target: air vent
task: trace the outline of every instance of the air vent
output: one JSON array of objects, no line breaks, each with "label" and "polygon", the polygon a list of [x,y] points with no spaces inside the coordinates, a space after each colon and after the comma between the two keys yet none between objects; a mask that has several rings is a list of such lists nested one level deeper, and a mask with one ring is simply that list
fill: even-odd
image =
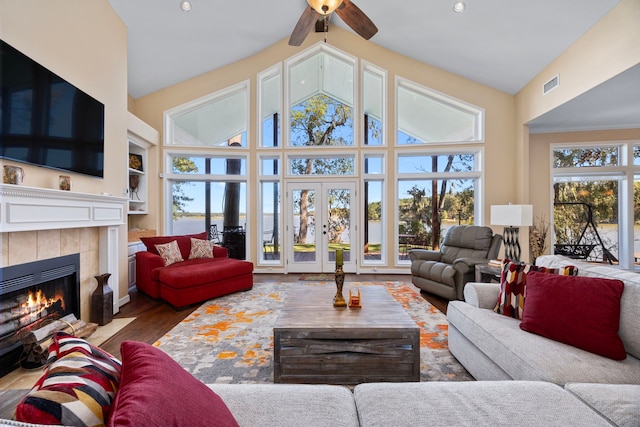
[{"label": "air vent", "polygon": [[557,87],[559,84],[559,75],[557,75],[543,85],[543,94],[546,94]]}]

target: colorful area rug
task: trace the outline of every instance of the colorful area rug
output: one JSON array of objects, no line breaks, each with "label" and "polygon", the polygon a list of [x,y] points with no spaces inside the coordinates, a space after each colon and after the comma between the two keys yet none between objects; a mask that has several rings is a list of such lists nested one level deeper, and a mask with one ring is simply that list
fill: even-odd
[{"label": "colorful area rug", "polygon": [[300,276],[299,279],[301,281],[331,281],[335,280],[335,274],[315,273],[308,273]]},{"label": "colorful area rug", "polygon": [[[251,291],[237,293],[206,302],[154,344],[168,354],[194,376],[206,383],[273,383],[273,328],[289,288],[296,286],[336,286],[327,282],[288,283],[258,283]],[[469,374],[448,351],[448,324],[445,316],[422,297],[411,284],[399,282],[358,282],[356,286],[384,285],[421,328],[421,381],[455,381],[474,380]]]}]

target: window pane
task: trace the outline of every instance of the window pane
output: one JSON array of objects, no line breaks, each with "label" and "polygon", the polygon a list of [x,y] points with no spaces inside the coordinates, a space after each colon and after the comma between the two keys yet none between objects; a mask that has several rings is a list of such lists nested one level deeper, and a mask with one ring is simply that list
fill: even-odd
[{"label": "window pane", "polygon": [[474,225],[474,212],[475,180],[469,179],[450,179],[448,180],[399,180],[398,185],[399,202],[398,233],[398,259],[402,261],[408,260],[408,250],[415,248],[424,248],[433,249],[433,240],[440,242],[446,231],[452,225],[459,224]]},{"label": "window pane", "polygon": [[279,119],[277,113],[272,116],[265,118],[262,123],[262,147],[275,147],[280,146],[280,136]]},{"label": "window pane", "polygon": [[633,165],[640,165],[640,146],[634,146],[633,149]]},{"label": "window pane", "polygon": [[304,146],[310,147],[327,146],[353,146],[353,131],[352,108],[326,95],[316,95],[292,107],[290,121],[290,144],[297,147]]},{"label": "window pane", "polygon": [[451,225],[457,224],[460,225],[473,225],[475,222],[474,211],[475,213],[475,181],[470,179],[452,179],[448,180],[441,180],[437,182],[441,192],[440,196],[444,195],[444,200],[440,202],[441,207],[440,211],[441,221],[441,225],[443,232]]},{"label": "window pane", "polygon": [[475,171],[475,154],[470,154],[430,155],[419,156],[415,155],[406,155],[398,156],[398,173],[409,173],[450,172]]},{"label": "window pane", "polygon": [[431,156],[425,155],[423,156],[398,156],[398,163],[397,167],[398,173],[412,173],[431,172]]},{"label": "window pane", "polygon": [[479,133],[480,126],[481,110],[440,94],[426,90],[402,85],[398,85],[397,90],[398,144],[419,143],[470,141],[478,141],[482,139]]},{"label": "window pane", "polygon": [[236,146],[246,147],[246,136],[238,138],[247,131],[248,112],[247,97],[248,90],[244,84],[218,95],[214,95],[210,100],[181,114],[177,114],[172,117],[174,126],[174,133],[167,143],[171,145],[198,146]]},{"label": "window pane", "polygon": [[419,246],[430,249],[431,234],[430,219],[431,215],[430,204],[430,197],[432,185],[430,180],[422,180],[418,181],[398,181],[399,208],[398,213],[398,241],[397,256],[399,260],[408,261],[408,251],[414,246]]},{"label": "window pane", "polygon": [[325,51],[321,51],[290,66],[289,71],[289,86],[290,90],[289,99],[290,105],[295,105],[301,103],[315,95],[322,93],[348,106],[353,106],[354,88],[354,63],[345,58],[339,58],[335,55]]},{"label": "window pane", "polygon": [[365,213],[364,246],[364,261],[378,261],[382,260],[382,242],[383,236],[382,223],[384,210],[382,204],[383,181],[366,180],[364,184],[364,203],[366,207]]},{"label": "window pane", "polygon": [[619,147],[588,147],[586,148],[561,148],[553,150],[553,168],[588,167],[614,166],[619,164]]},{"label": "window pane", "polygon": [[366,138],[364,144],[368,146],[378,146],[382,145],[383,132],[382,129],[382,121],[379,120],[371,116],[365,115],[364,121]]},{"label": "window pane", "polygon": [[384,173],[384,169],[383,156],[373,155],[366,155],[364,161],[364,174],[380,174]]},{"label": "window pane", "polygon": [[595,262],[616,262],[618,258],[619,237],[618,228],[618,180],[595,180],[594,181],[558,182],[554,183],[554,233],[555,237],[554,248],[554,253],[565,254],[582,258]]},{"label": "window pane", "polygon": [[280,158],[261,158],[261,174],[269,176],[270,175],[280,175]]},{"label": "window pane", "polygon": [[216,157],[187,156],[175,154],[171,156],[172,162],[173,173],[180,174],[198,174],[221,175],[246,175],[246,159],[242,158]]},{"label": "window pane", "polygon": [[[229,256],[242,259],[246,258],[245,230],[246,226],[246,183],[230,182],[172,181],[172,191],[173,211],[171,229],[171,234],[192,234],[207,231],[207,222],[211,225],[215,225],[220,235],[216,236],[219,240],[229,251]],[[233,234],[225,231],[239,229],[241,231]],[[206,204],[206,199],[210,199],[210,206]]]},{"label": "window pane", "polygon": [[354,165],[354,158],[350,157],[330,157],[325,158],[319,157],[314,157],[296,158],[290,158],[290,175],[353,175],[355,170]]},{"label": "window pane", "polygon": [[280,183],[276,181],[272,182],[261,182],[262,203],[261,204],[262,214],[261,218],[262,242],[261,254],[264,261],[279,261],[281,256],[282,247],[281,242],[281,232],[280,193]]},{"label": "window pane", "polygon": [[[200,233],[206,231],[205,222],[205,182],[173,181],[172,186],[173,211],[172,234],[176,235]],[[220,231],[223,225],[220,221]]]},{"label": "window pane", "polygon": [[275,147],[280,146],[280,133],[279,122],[281,99],[281,84],[280,73],[275,73],[260,80],[260,89],[261,93],[260,102],[260,116],[262,119],[262,138],[261,145],[264,147]]},{"label": "window pane", "polygon": [[364,120],[365,138],[364,145],[377,146],[382,145],[382,138],[383,134],[382,121],[384,104],[383,100],[384,96],[384,80],[383,76],[370,70],[363,70],[363,106]]}]

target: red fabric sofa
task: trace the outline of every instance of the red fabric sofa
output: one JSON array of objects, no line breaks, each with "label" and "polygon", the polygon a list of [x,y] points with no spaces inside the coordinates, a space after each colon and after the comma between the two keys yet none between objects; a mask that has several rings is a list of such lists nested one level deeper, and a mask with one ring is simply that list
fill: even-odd
[{"label": "red fabric sofa", "polygon": [[[140,238],[148,250],[136,252],[136,285],[138,289],[153,298],[160,298],[168,302],[175,307],[183,307],[234,292],[250,290],[253,286],[253,263],[246,261],[228,258],[226,249],[222,247],[213,245],[213,258],[205,258],[189,259],[192,238],[203,240],[207,240],[207,232],[198,234],[177,236],[166,236],[146,237]],[[177,240],[183,261],[166,266],[154,245],[168,243]]]}]

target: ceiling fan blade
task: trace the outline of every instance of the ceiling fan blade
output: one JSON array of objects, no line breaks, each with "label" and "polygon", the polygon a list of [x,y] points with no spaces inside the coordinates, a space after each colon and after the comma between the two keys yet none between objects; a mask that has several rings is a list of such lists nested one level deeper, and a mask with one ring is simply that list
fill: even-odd
[{"label": "ceiling fan blade", "polygon": [[367,40],[377,33],[378,30],[374,23],[366,16],[362,10],[349,0],[344,0],[342,5],[335,10],[340,18],[352,29],[363,38]]},{"label": "ceiling fan blade", "polygon": [[311,6],[307,6],[296,25],[290,37],[288,44],[292,46],[300,46],[305,39],[308,34],[315,25],[317,18],[317,13]]}]

